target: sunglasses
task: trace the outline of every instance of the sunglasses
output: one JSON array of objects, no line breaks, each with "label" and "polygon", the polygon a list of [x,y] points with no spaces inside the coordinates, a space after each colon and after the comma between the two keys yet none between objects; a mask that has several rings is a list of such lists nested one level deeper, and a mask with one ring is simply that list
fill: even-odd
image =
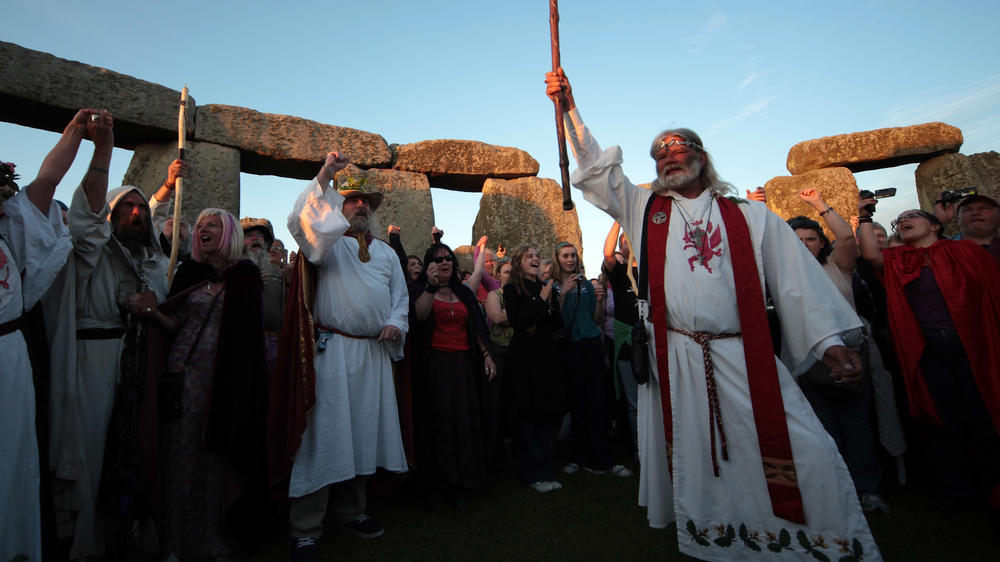
[{"label": "sunglasses", "polygon": [[891,227],[894,232],[902,220],[910,220],[920,218],[924,218],[929,220],[927,213],[918,211],[905,214],[900,216],[896,219],[890,222]]},{"label": "sunglasses", "polygon": [[665,139],[661,139],[653,146],[652,154],[655,154],[664,149],[673,154],[677,154],[687,152],[689,148],[699,151],[703,150],[702,146],[692,141],[681,141],[674,139],[667,141]]},{"label": "sunglasses", "polygon": [[438,264],[444,262],[451,262],[452,260],[453,259],[449,256],[441,256],[437,257],[431,258],[430,262]]}]

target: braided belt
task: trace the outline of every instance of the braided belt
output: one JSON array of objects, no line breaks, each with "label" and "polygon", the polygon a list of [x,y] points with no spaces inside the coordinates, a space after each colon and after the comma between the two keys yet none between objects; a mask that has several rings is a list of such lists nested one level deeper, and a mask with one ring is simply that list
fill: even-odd
[{"label": "braided belt", "polygon": [[707,389],[711,443],[711,454],[714,476],[719,477],[720,471],[716,453],[716,430],[718,431],[723,460],[728,460],[727,441],[722,420],[714,371],[714,364],[711,358],[710,347],[710,342],[714,340],[739,337],[741,333],[730,333],[714,334],[702,332],[694,333],[668,326],[667,330],[689,337],[699,344],[702,349],[705,368],[706,385]]}]

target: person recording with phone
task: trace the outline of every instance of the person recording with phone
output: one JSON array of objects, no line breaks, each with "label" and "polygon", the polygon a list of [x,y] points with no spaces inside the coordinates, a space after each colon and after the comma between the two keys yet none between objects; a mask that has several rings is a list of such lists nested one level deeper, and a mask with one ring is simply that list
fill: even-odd
[{"label": "person recording with phone", "polygon": [[556,245],[553,260],[553,289],[558,295],[558,300],[565,331],[565,340],[561,345],[566,381],[569,387],[570,411],[572,422],[572,461],[563,468],[564,472],[571,474],[582,468],[594,473],[603,473],[609,470],[620,476],[629,476],[631,472],[622,465],[611,466],[606,389],[601,325],[604,313],[603,306],[597,304],[604,299],[603,286],[596,290],[583,275],[577,250],[571,242],[563,241]]}]

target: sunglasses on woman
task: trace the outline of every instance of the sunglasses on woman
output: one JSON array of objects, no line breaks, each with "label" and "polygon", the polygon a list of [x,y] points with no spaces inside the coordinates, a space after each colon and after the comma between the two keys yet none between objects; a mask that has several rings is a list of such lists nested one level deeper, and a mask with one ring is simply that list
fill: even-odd
[{"label": "sunglasses on woman", "polygon": [[447,262],[451,262],[452,260],[451,256],[442,256],[431,258],[430,262],[434,263],[438,263],[437,264],[447,261]]},{"label": "sunglasses on woman", "polygon": [[890,222],[891,227],[894,232],[902,220],[910,220],[920,218],[924,218],[930,220],[927,213],[920,211],[916,211],[899,216],[897,219]]}]

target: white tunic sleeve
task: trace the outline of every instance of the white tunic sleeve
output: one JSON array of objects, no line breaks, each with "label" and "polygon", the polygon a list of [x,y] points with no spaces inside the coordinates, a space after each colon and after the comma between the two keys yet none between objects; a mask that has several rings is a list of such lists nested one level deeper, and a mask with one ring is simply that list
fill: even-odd
[{"label": "white tunic sleeve", "polygon": [[3,235],[18,267],[23,282],[22,293],[24,311],[32,308],[46,291],[66,262],[72,248],[72,244],[69,233],[62,220],[61,210],[55,202],[51,203],[47,215],[42,213],[28,198],[26,193],[23,191],[2,203],[4,214],[2,221]]},{"label": "white tunic sleeve", "polygon": [[624,174],[622,168],[623,157],[620,147],[614,145],[604,152],[583,122],[578,109],[574,109],[565,115],[567,133],[578,167],[571,176],[572,184],[582,191],[586,200],[607,213],[622,225],[631,240],[638,240],[641,235],[642,214],[651,192],[636,186]]},{"label": "white tunic sleeve", "polygon": [[806,369],[832,345],[843,345],[838,334],[861,326],[861,321],[817,261],[801,242],[793,231],[780,217],[765,209],[759,212],[766,213],[764,240],[761,250],[766,281],[780,319],[782,330],[782,360],[795,376]]},{"label": "white tunic sleeve", "polygon": [[323,188],[315,178],[299,196],[288,218],[287,224],[289,231],[300,247],[300,254],[304,255],[309,261],[317,265],[322,263],[329,249],[349,228],[349,223],[342,213],[344,198],[336,190]]},{"label": "white tunic sleeve", "polygon": [[81,184],[74,193],[67,215],[67,219],[75,253],[78,259],[76,264],[78,278],[84,279],[89,278],[101,257],[103,250],[111,236],[111,228],[108,218],[110,211],[110,206],[106,203],[99,213],[92,212],[86,193]]}]

